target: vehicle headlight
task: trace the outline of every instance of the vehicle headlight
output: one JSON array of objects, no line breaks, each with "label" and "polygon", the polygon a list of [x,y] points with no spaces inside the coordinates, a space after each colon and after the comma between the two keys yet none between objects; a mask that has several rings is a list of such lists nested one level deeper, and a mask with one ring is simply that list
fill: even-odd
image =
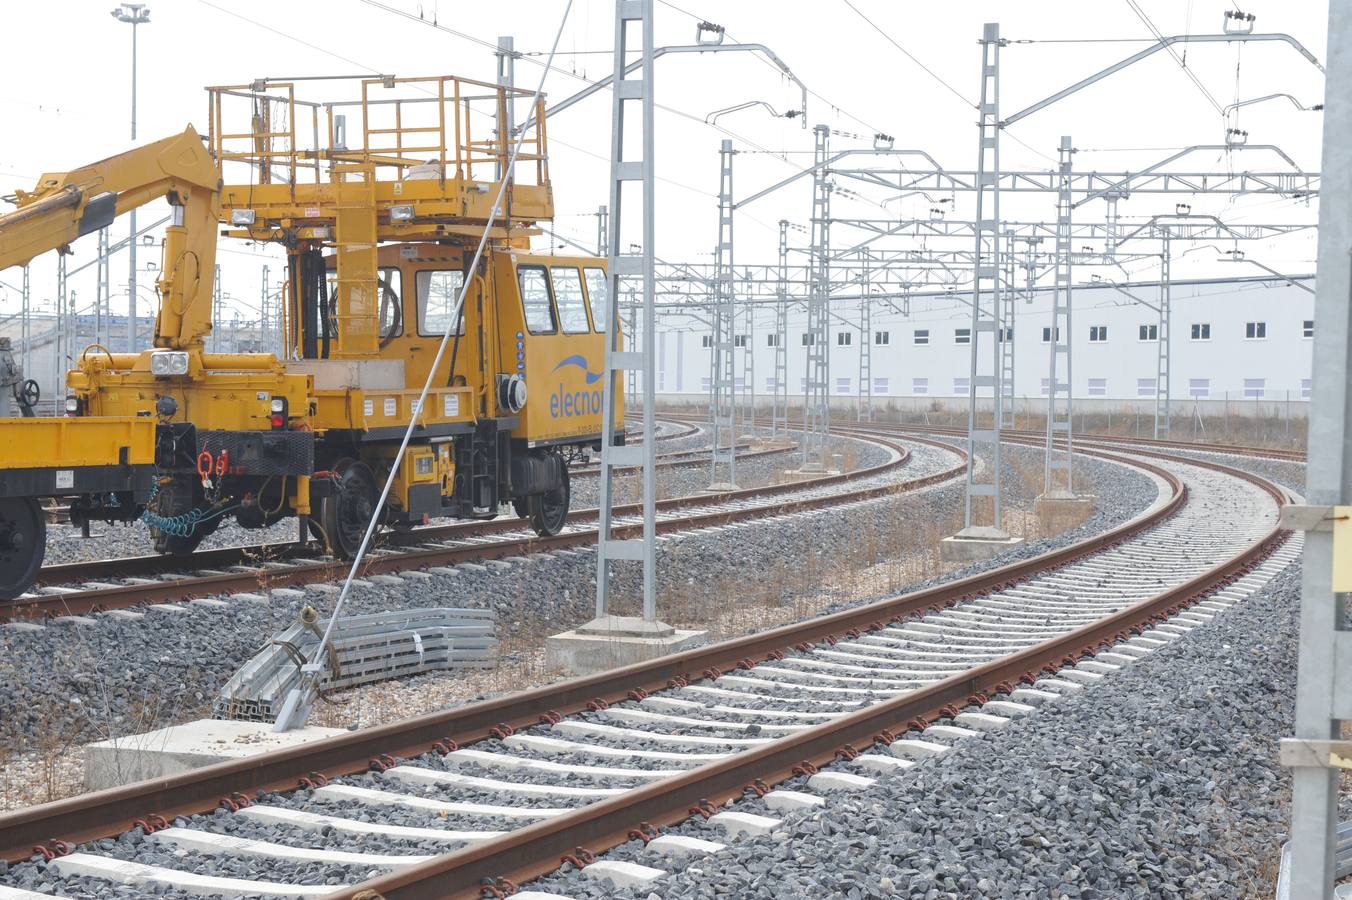
[{"label": "vehicle headlight", "polygon": [[397,205],[389,207],[389,216],[392,221],[409,221],[413,219],[414,215],[414,207],[410,204],[404,205]]},{"label": "vehicle headlight", "polygon": [[152,375],[163,377],[168,376],[187,375],[189,366],[187,352],[183,351],[155,350],[151,354],[150,366]]},{"label": "vehicle headlight", "polygon": [[235,209],[231,211],[231,224],[234,226],[251,226],[255,224],[256,220],[256,214],[255,210],[249,209]]},{"label": "vehicle headlight", "polygon": [[65,398],[65,411],[67,416],[78,416],[80,413],[80,401],[78,397],[74,396],[69,396]]}]

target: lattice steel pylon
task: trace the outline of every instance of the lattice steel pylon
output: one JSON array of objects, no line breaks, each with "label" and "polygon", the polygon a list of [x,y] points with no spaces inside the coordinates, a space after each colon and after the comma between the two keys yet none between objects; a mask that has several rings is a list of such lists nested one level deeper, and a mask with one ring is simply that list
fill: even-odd
[{"label": "lattice steel pylon", "polygon": [[787,334],[788,312],[788,254],[787,235],[790,223],[786,220],[779,220],[778,281],[776,291],[774,346],[774,379],[771,412],[771,439],[788,439]]},{"label": "lattice steel pylon", "polygon": [[1004,272],[1007,287],[1002,296],[1002,307],[1000,318],[1000,328],[997,334],[1000,357],[1000,386],[998,408],[999,425],[1001,429],[1014,428],[1014,380],[1015,346],[1013,338],[1013,330],[1016,317],[1016,304],[1019,293],[1014,289],[1016,262],[1012,245],[1006,248]]},{"label": "lattice steel pylon", "polygon": [[[611,561],[639,561],[642,566],[642,615],[646,622],[656,622],[655,561],[656,532],[654,336],[655,261],[654,256],[655,222],[653,55],[653,0],[616,0],[608,250],[608,328],[603,371],[603,418],[597,554],[596,618],[608,616]],[[643,512],[642,538],[616,539],[612,533],[615,468],[639,469]],[[615,400],[620,372],[642,373],[642,443],[615,446]],[[640,350],[624,350],[620,331],[619,298],[625,286],[641,282],[643,316]],[[642,238],[639,253],[622,252],[622,213],[634,209],[634,198],[624,190],[626,184],[641,186]],[[625,160],[626,103],[637,102],[640,112],[639,160]],[[640,30],[641,62],[635,78],[625,78],[631,24]]]},{"label": "lattice steel pylon", "polygon": [[871,281],[872,275],[870,253],[865,248],[861,254],[860,345],[858,353],[859,371],[859,395],[857,417],[859,422],[871,422],[873,418],[872,393],[871,352],[873,337],[871,322]]},{"label": "lattice steel pylon", "polygon": [[[977,175],[973,287],[971,315],[966,490],[963,531],[972,536],[971,529],[982,528],[985,535],[993,534],[986,529],[1001,529],[1001,462],[999,400],[1000,388],[1000,270],[999,139],[1001,127],[999,113],[999,51],[1005,42],[999,35],[999,23],[986,23],[983,27],[980,101],[978,110],[979,145]],[[974,521],[973,500],[978,497],[991,497],[991,522],[987,525]],[[991,408],[991,428],[980,428],[979,391],[990,390]],[[989,374],[985,374],[982,362],[983,339],[989,339]]]},{"label": "lattice steel pylon", "polygon": [[[756,305],[749,300],[745,305],[745,330],[740,337],[743,343],[741,356],[742,364],[741,412],[743,433],[754,438],[756,426],[755,419],[755,410],[756,396],[754,384],[755,370],[755,319]],[[737,349],[737,342],[735,337],[733,349]],[[734,286],[734,296],[738,295]]]},{"label": "lattice steel pylon", "polygon": [[[1073,149],[1070,136],[1061,136],[1058,154],[1058,170],[1059,174],[1056,229],[1054,278],[1050,327],[1045,460],[1044,465],[1044,497],[1066,497],[1074,495],[1073,472],[1072,283],[1072,213],[1071,178]],[[1064,357],[1064,379],[1062,375],[1061,357]]]},{"label": "lattice steel pylon", "polygon": [[735,311],[733,253],[732,140],[723,140],[720,149],[720,184],[718,198],[718,237],[715,249],[715,259],[710,391],[711,461],[709,490],[716,491],[735,489],[737,406],[734,345],[735,327]]},{"label": "lattice steel pylon", "polygon": [[97,280],[96,289],[94,342],[107,346],[112,343],[105,332],[108,323],[106,317],[111,318],[111,297],[109,235],[108,228],[103,228],[98,231],[98,241],[96,274]]},{"label": "lattice steel pylon", "polygon": [[824,124],[814,128],[815,140],[814,169],[807,313],[807,344],[801,467],[805,471],[823,471],[826,467],[829,439],[829,384],[830,200],[833,187],[825,163],[827,157],[829,128]]},{"label": "lattice steel pylon", "polygon": [[1170,239],[1166,236],[1162,243],[1159,309],[1157,328],[1157,373],[1155,396],[1154,439],[1166,438],[1170,434],[1171,414],[1171,378],[1170,373],[1171,351],[1171,254]]}]

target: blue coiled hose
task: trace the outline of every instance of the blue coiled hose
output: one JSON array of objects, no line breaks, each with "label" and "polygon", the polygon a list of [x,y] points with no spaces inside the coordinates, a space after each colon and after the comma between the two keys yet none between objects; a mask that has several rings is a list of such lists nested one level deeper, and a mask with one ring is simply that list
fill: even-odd
[{"label": "blue coiled hose", "polygon": [[152,487],[152,491],[140,519],[149,526],[167,534],[183,538],[191,537],[199,524],[221,516],[238,507],[232,506],[213,511],[209,508],[195,508],[175,516],[162,516],[149,509],[158,494],[159,485],[157,481]]}]

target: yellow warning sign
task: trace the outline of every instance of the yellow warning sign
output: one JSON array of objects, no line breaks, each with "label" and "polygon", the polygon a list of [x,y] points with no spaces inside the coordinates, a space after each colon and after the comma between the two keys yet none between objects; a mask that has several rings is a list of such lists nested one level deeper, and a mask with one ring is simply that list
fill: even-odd
[{"label": "yellow warning sign", "polygon": [[1352,592],[1352,506],[1335,506],[1333,510],[1333,557],[1332,590],[1336,592]]}]

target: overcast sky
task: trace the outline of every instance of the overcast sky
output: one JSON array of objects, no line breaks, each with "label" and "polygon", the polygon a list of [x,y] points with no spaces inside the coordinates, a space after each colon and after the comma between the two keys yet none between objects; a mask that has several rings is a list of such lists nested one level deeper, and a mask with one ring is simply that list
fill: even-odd
[{"label": "overcast sky", "polygon": [[[994,0],[943,4],[873,0],[658,0],[657,44],[690,44],[702,17],[725,26],[731,40],[766,44],[810,90],[805,129],[760,107],[721,117],[716,128],[703,124],[710,112],[749,101],[763,101],[779,113],[800,107],[799,91],[760,55],[731,54],[666,57],[657,63],[658,133],[658,254],[668,260],[708,261],[715,238],[719,143],[730,137],[738,148],[733,193],[742,198],[810,163],[814,123],[833,127],[832,149],[868,145],[875,130],[895,135],[897,147],[925,150],[950,169],[974,169],[981,23],[998,20],[1011,44],[1002,53],[1002,113],[1010,114],[1144,47],[1154,38],[1138,10],[1163,34],[1218,34],[1230,3],[1213,0]],[[140,26],[138,144],[175,133],[189,123],[206,131],[206,85],[245,83],[257,77],[387,73],[403,76],[453,74],[492,79],[496,36],[513,34],[517,49],[542,62],[566,9],[564,0],[264,2],[260,0],[151,0],[151,24]],[[1077,170],[1128,171],[1149,165],[1186,146],[1223,143],[1226,123],[1214,105],[1285,92],[1307,106],[1323,102],[1323,75],[1287,44],[1194,44],[1185,59],[1200,88],[1168,53],[1160,53],[1011,127],[1002,146],[1004,169],[1048,170],[1062,133],[1074,138]],[[6,31],[14,36],[48,37],[7,42],[0,93],[0,194],[32,185],[43,171],[63,171],[130,147],[130,27],[110,17],[111,0],[50,0],[41,4],[7,4]],[[611,98],[603,92],[549,120],[557,231],[590,246],[596,238],[595,209],[606,202]],[[614,0],[574,0],[545,90],[556,102],[610,72]],[[1238,123],[1252,144],[1277,144],[1304,170],[1318,170],[1321,117],[1282,99],[1240,109]],[[772,262],[779,218],[805,223],[810,215],[810,183],[804,180],[740,211],[735,222],[738,262]],[[1263,197],[1209,200],[1142,194],[1121,205],[1124,219],[1171,212],[1180,200],[1239,222],[1314,222],[1316,204]],[[1256,31],[1288,33],[1322,61],[1326,54],[1326,5],[1316,0],[1250,0],[1242,8],[1257,15]],[[263,263],[278,277],[283,259],[273,251],[229,241],[220,254],[225,289],[239,305],[256,305]],[[1248,249],[1252,257],[1290,273],[1313,271],[1313,231]],[[1192,171],[1282,170],[1289,167],[1270,151],[1196,153],[1181,169]],[[932,203],[918,196],[880,208],[881,194],[868,200],[836,199],[835,216],[924,216]],[[1260,273],[1246,266],[1218,267],[1217,254],[1228,246],[1197,248],[1175,266],[1175,276]],[[1004,200],[1006,219],[1052,219],[1054,197],[1026,196]],[[17,310],[19,270],[0,271],[0,313]],[[32,264],[36,300],[51,297],[54,254]],[[113,261],[114,309],[125,311],[126,258]],[[71,280],[83,308],[95,297],[92,269]],[[517,85],[534,88],[542,69],[524,60],[517,65]],[[77,243],[75,265],[95,254],[92,236]],[[1103,208],[1092,204],[1076,215],[1101,222]],[[1137,264],[1134,277],[1155,278],[1154,264]],[[143,224],[165,213],[154,205],[141,214]],[[957,217],[971,217],[967,199],[959,196]]]}]

